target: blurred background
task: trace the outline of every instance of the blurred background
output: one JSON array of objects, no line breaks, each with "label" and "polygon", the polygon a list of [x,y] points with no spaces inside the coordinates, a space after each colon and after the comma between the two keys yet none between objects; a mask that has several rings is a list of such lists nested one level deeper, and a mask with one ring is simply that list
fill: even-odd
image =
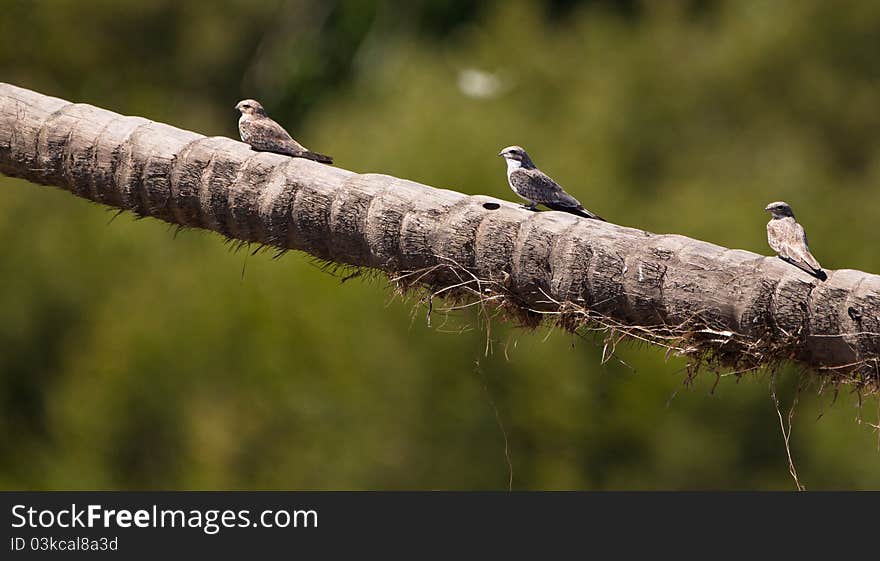
[{"label": "blurred background", "polygon": [[[492,324],[490,336],[468,311],[426,325],[424,309],[397,298],[380,281],[340,281],[300,254],[251,256],[232,252],[217,235],[188,230],[175,237],[166,223],[120,216],[58,190],[0,177],[0,489],[506,489],[510,474],[504,446],[508,444],[515,489],[794,489],[766,373],[721,377],[705,372],[687,387],[685,364],[657,349],[625,344],[614,361],[601,365],[602,339]],[[877,232],[880,205],[880,3],[857,0],[649,1],[341,1],[3,0],[0,12],[0,81],[213,135],[237,136],[235,102],[256,97],[298,140],[354,171],[387,173],[441,187],[513,199],[497,151],[521,143],[543,169],[595,211],[617,223],[687,236],[767,254],[764,204],[781,198],[792,204],[823,266],[880,272]],[[810,387],[801,392],[790,445],[802,481],[810,489],[880,488],[878,399]],[[776,386],[785,411],[794,398],[800,373],[790,368],[781,372]]]}]

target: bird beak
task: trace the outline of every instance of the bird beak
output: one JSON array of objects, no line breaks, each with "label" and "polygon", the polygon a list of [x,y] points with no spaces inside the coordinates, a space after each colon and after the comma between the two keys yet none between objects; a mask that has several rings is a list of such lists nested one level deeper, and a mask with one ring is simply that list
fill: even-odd
[{"label": "bird beak", "polygon": [[768,211],[772,210],[771,209],[770,205],[769,205],[763,210]]},{"label": "bird beak", "polygon": [[504,152],[502,151],[503,152],[499,152],[498,156],[500,157],[504,157]]}]

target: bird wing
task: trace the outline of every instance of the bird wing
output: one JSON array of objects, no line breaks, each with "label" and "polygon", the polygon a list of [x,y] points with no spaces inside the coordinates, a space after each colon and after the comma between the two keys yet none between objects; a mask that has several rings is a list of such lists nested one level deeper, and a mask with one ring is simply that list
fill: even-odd
[{"label": "bird wing", "polygon": [[582,204],[574,197],[567,193],[562,187],[546,174],[536,169],[521,169],[511,173],[511,182],[518,182],[514,186],[520,195],[534,202],[542,204],[551,209],[575,214],[580,216],[604,221],[604,219],[584,208]]},{"label": "bird wing", "polygon": [[794,220],[771,220],[767,225],[768,237],[768,242],[771,247],[780,257],[809,272],[817,272],[822,270],[821,266],[811,254],[808,247],[805,233],[803,227]]},{"label": "bird wing", "polygon": [[794,252],[798,259],[799,259],[808,266],[817,271],[822,270],[822,267],[812,254],[809,249],[807,237],[804,228],[799,223],[795,222],[793,230],[793,236],[795,241],[793,245]]},{"label": "bird wing", "polygon": [[536,169],[522,169],[516,170],[510,174],[511,185],[520,196],[534,202],[547,205],[548,203],[567,208],[577,208],[581,205],[576,199],[564,191],[560,185],[540,170]]},{"label": "bird wing", "polygon": [[285,129],[271,118],[263,117],[264,118],[243,120],[239,127],[242,140],[257,150],[274,152],[289,155],[297,155],[307,150],[293,138]]},{"label": "bird wing", "polygon": [[536,170],[527,170],[522,168],[512,171],[509,175],[509,182],[512,189],[521,197],[531,202],[540,202],[546,197],[544,193],[549,189],[553,188],[553,182],[544,176],[550,183],[545,182],[542,178],[529,173]]},{"label": "bird wing", "polygon": [[538,203],[553,202],[557,201],[561,194],[565,194],[561,186],[548,176],[538,169],[521,169],[514,173],[525,179],[523,182],[522,194],[528,198]]}]

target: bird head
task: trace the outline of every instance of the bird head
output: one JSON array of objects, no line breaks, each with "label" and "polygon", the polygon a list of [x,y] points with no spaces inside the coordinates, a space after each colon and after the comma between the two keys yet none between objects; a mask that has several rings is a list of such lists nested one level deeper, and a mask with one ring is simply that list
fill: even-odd
[{"label": "bird head", "polygon": [[771,212],[773,218],[777,218],[794,217],[793,211],[788,203],[781,201],[768,204],[765,208],[765,211]]},{"label": "bird head", "polygon": [[235,107],[239,111],[244,115],[259,115],[266,116],[266,112],[262,105],[258,101],[251,99],[246,99],[239,102]]},{"label": "bird head", "polygon": [[520,162],[523,167],[530,168],[534,166],[529,156],[523,148],[519,146],[508,146],[499,152],[498,156],[502,157],[509,161]]}]

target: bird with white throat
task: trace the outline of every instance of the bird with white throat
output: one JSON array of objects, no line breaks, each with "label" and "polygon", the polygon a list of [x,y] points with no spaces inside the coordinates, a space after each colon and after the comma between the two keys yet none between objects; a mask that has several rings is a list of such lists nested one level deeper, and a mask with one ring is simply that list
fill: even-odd
[{"label": "bird with white throat", "polygon": [[822,281],[827,280],[827,275],[810,251],[806,234],[804,229],[796,220],[790,205],[782,201],[778,201],[768,204],[764,209],[773,215],[767,226],[768,243],[781,259],[795,266]]},{"label": "bird with white throat", "polygon": [[246,99],[239,102],[235,107],[241,114],[239,121],[239,130],[242,141],[250,145],[253,150],[272,152],[311,160],[332,165],[333,159],[329,156],[310,151],[298,142],[280,125],[268,116],[266,111],[258,101],[251,99]]},{"label": "bird with white throat", "polygon": [[507,176],[509,185],[516,195],[530,203],[524,207],[530,210],[536,210],[536,206],[540,204],[551,209],[570,213],[586,218],[604,221],[604,219],[584,208],[582,204],[574,197],[569,194],[557,183],[547,175],[537,168],[525,150],[519,146],[510,146],[503,149],[498,155],[506,160],[507,168]]}]

